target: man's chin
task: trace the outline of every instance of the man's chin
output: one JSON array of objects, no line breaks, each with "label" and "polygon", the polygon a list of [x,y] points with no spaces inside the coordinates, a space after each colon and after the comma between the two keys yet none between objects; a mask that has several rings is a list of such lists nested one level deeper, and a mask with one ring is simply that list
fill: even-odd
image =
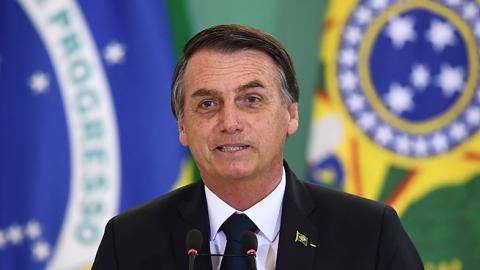
[{"label": "man's chin", "polygon": [[240,164],[237,163],[233,164],[228,164],[225,166],[220,166],[217,170],[218,174],[223,178],[226,179],[230,179],[234,180],[239,179],[247,179],[253,175],[253,169],[251,165],[247,167],[247,164]]}]

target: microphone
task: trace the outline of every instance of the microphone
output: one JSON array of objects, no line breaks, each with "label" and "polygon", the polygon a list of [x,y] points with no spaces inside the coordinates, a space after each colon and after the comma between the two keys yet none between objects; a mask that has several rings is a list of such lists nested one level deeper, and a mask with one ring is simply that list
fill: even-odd
[{"label": "microphone", "polygon": [[253,232],[249,231],[244,231],[246,232],[242,235],[241,242],[244,249],[244,254],[246,254],[247,259],[250,266],[251,270],[257,270],[256,263],[256,254],[258,246],[258,241],[256,236]]},{"label": "microphone", "polygon": [[199,255],[199,251],[201,248],[203,240],[203,236],[201,232],[197,229],[192,229],[187,233],[186,240],[186,246],[187,252],[189,259],[189,270],[193,270],[194,268],[196,256]]},{"label": "microphone", "polygon": [[258,241],[255,234],[253,232],[247,231],[242,235],[241,242],[243,249],[243,255],[229,254],[200,254],[199,252],[201,248],[203,240],[203,236],[201,232],[197,229],[193,229],[187,232],[186,239],[186,248],[188,256],[189,263],[189,270],[194,270],[195,262],[197,256],[206,256],[210,257],[214,256],[241,257],[246,257],[247,261],[250,266],[251,270],[257,270],[256,263],[256,254],[258,246]]}]

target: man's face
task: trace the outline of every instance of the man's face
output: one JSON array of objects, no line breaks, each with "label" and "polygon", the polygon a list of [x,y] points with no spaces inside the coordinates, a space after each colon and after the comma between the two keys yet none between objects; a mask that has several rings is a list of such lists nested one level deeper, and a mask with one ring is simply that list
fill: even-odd
[{"label": "man's face", "polygon": [[200,50],[191,57],[185,71],[184,78],[184,117],[179,121],[180,141],[184,146],[189,147],[200,170],[203,180],[226,181],[242,179],[253,179],[267,175],[272,170],[281,168],[283,160],[283,152],[286,136],[295,133],[298,127],[297,102],[289,106],[284,104],[281,94],[276,66],[268,55],[260,51],[250,50],[227,53],[210,50]]}]

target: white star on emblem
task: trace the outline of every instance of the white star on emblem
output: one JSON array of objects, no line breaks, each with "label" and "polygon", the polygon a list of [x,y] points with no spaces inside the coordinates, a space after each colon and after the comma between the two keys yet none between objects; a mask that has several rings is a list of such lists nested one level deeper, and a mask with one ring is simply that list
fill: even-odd
[{"label": "white star on emblem", "polygon": [[0,230],[0,249],[1,249],[7,244],[7,240],[3,231]]},{"label": "white star on emblem", "polygon": [[376,125],[376,121],[375,116],[373,113],[362,113],[359,119],[358,125],[362,130],[367,131],[369,130]]},{"label": "white star on emblem", "polygon": [[386,126],[380,126],[376,131],[375,136],[375,140],[381,144],[384,145],[388,144],[393,138],[393,133],[390,127]]},{"label": "white star on emblem", "polygon": [[23,237],[22,230],[20,226],[16,225],[13,225],[8,228],[6,234],[6,238],[14,245],[16,245],[23,241]]},{"label": "white star on emblem", "polygon": [[410,141],[407,136],[403,135],[402,136],[398,136],[395,140],[395,147],[396,151],[400,153],[405,155],[409,153],[410,149]]},{"label": "white star on emblem", "polygon": [[413,86],[418,89],[422,89],[422,90],[429,84],[430,80],[430,73],[428,68],[424,65],[421,64],[417,64],[412,67],[412,70],[410,76],[410,80]]},{"label": "white star on emblem", "polygon": [[432,143],[433,147],[437,153],[440,153],[448,149],[448,141],[447,137],[443,134],[442,133],[438,133],[434,135],[432,139]]},{"label": "white star on emblem", "polygon": [[386,30],[386,34],[392,41],[393,45],[396,49],[400,49],[404,47],[405,43],[409,41],[416,41],[416,33],[414,27],[415,22],[413,18],[408,16],[403,17],[396,17],[391,20],[388,24]]},{"label": "white star on emblem", "polygon": [[466,113],[466,120],[468,124],[475,127],[480,126],[480,108],[478,107],[472,107],[468,109]]},{"label": "white star on emblem", "polygon": [[350,67],[354,66],[357,62],[358,58],[357,53],[352,49],[345,49],[340,52],[340,63],[349,67]]},{"label": "white star on emblem", "polygon": [[361,40],[362,38],[362,34],[360,28],[351,26],[349,26],[345,31],[344,36],[345,34],[345,38],[350,44],[354,45],[358,44]]},{"label": "white star on emblem", "polygon": [[459,6],[457,5],[461,4],[462,0],[446,0],[446,3],[451,6]]},{"label": "white star on emblem", "polygon": [[463,90],[464,82],[463,78],[465,73],[461,66],[455,68],[447,64],[442,64],[440,74],[436,78],[437,85],[442,89],[443,96],[447,98],[452,96],[456,92],[460,92]]},{"label": "white star on emblem", "polygon": [[409,111],[414,108],[413,97],[412,91],[407,87],[403,87],[397,83],[393,83],[390,87],[389,91],[384,97],[384,101],[388,108],[389,107],[392,112],[399,115],[405,111]]},{"label": "white star on emblem", "polygon": [[41,242],[37,242],[33,245],[32,252],[33,256],[39,261],[43,261],[48,258],[48,257],[50,254],[50,247],[48,243],[43,241],[39,241]]},{"label": "white star on emblem", "polygon": [[416,156],[423,156],[427,155],[428,152],[427,151],[428,149],[427,144],[424,138],[420,137],[413,142],[413,146],[414,150]]},{"label": "white star on emblem", "polygon": [[369,4],[371,4],[369,5],[376,9],[381,9],[385,8],[388,4],[388,0],[370,0]]},{"label": "white star on emblem", "polygon": [[34,93],[39,94],[45,93],[48,89],[50,84],[49,78],[47,74],[39,71],[37,71],[29,78],[28,83],[29,86]]},{"label": "white star on emblem", "polygon": [[478,20],[475,22],[474,29],[474,35],[478,38],[480,38],[480,20]]},{"label": "white star on emblem", "polygon": [[39,237],[42,233],[42,231],[40,225],[37,221],[31,221],[29,222],[28,222],[25,228],[25,234],[29,239],[33,240]]},{"label": "white star on emblem", "polygon": [[372,11],[369,9],[365,7],[361,6],[355,11],[355,15],[354,15],[360,24],[367,24],[371,22],[372,18]]},{"label": "white star on emblem", "polygon": [[356,75],[352,72],[351,71],[347,71],[340,75],[340,85],[342,89],[342,90],[351,91],[355,89],[357,85],[358,81],[358,79]]},{"label": "white star on emblem", "polygon": [[454,33],[454,27],[448,22],[443,22],[437,19],[433,19],[430,23],[430,26],[425,35],[427,40],[431,42],[433,47],[435,51],[440,52],[444,50],[446,46],[451,46],[455,45],[456,41]]},{"label": "white star on emblem", "polygon": [[456,141],[462,141],[467,135],[467,130],[464,124],[458,123],[454,123],[450,129],[449,132],[450,137]]},{"label": "white star on emblem", "polygon": [[352,112],[355,112],[359,111],[363,109],[365,105],[365,99],[363,96],[356,94],[352,94],[346,99],[346,103]]},{"label": "white star on emblem", "polygon": [[104,48],[103,53],[104,57],[107,63],[110,64],[115,65],[113,64],[118,64],[124,61],[126,52],[126,49],[124,45],[120,43],[116,42],[111,42]]},{"label": "white star on emblem", "polygon": [[463,5],[462,13],[464,18],[468,20],[476,18],[478,16],[479,12],[477,5],[473,2],[469,3],[464,6]]}]

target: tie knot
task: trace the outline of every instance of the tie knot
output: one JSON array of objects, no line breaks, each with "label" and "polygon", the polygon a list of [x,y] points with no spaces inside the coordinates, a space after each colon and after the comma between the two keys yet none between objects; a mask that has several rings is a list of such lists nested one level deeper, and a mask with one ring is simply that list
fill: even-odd
[{"label": "tie knot", "polygon": [[241,238],[245,231],[249,231],[254,232],[257,230],[257,227],[253,221],[249,217],[244,214],[240,214],[234,213],[222,224],[221,229],[225,234],[227,238],[227,240],[232,241],[240,241]]}]

